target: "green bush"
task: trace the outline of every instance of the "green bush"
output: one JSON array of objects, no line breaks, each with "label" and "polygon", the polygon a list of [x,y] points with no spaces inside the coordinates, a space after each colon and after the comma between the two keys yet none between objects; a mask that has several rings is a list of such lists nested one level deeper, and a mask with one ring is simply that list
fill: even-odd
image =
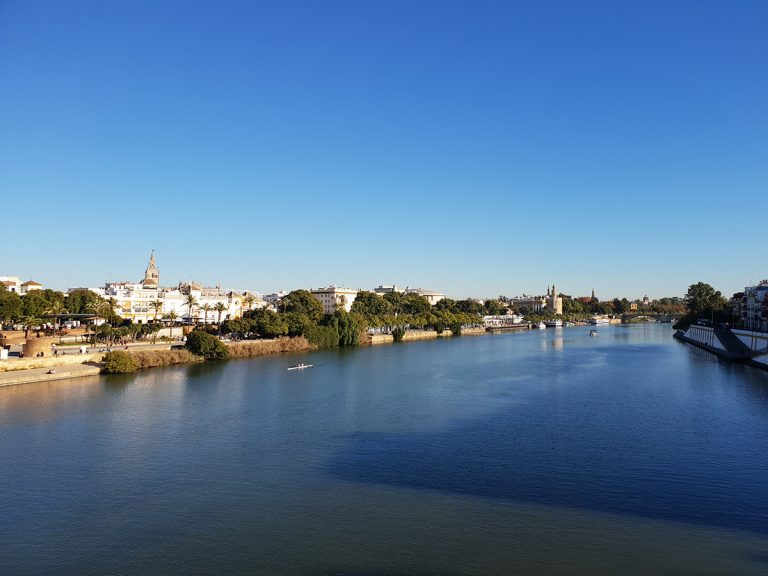
[{"label": "green bush", "polygon": [[136,371],[139,366],[138,360],[129,353],[125,351],[113,351],[105,354],[104,359],[105,365],[103,369],[104,373],[130,373]]},{"label": "green bush", "polygon": [[310,343],[319,348],[325,348],[338,346],[339,342],[339,334],[338,329],[334,326],[330,326],[312,325],[308,331],[307,338]]},{"label": "green bush", "polygon": [[395,342],[399,342],[403,340],[405,333],[405,329],[402,327],[397,327],[392,330],[392,335],[394,339]]},{"label": "green bush", "polygon": [[206,359],[225,359],[229,357],[229,351],[225,344],[216,337],[201,330],[193,330],[187,337],[186,348],[191,352]]},{"label": "green bush", "polygon": [[450,326],[451,333],[455,336],[460,336],[462,332],[462,328],[460,323],[455,323]]}]

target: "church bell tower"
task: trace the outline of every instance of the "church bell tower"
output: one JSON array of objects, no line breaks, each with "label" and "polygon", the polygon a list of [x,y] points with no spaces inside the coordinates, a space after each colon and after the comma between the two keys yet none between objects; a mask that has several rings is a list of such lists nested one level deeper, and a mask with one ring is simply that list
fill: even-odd
[{"label": "church bell tower", "polygon": [[154,288],[159,287],[159,270],[156,265],[154,254],[154,250],[152,250],[150,257],[148,266],[145,272],[145,277],[141,284],[147,287],[152,287]]}]

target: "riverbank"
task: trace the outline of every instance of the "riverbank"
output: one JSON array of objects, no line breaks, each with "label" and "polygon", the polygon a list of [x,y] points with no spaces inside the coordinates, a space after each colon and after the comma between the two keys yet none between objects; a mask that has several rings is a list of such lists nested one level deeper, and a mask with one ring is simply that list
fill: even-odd
[{"label": "riverbank", "polygon": [[684,332],[680,329],[673,335],[677,339],[707,351],[725,360],[749,365],[764,370],[768,370],[768,334],[744,330],[697,325],[692,325]]},{"label": "riverbank", "polygon": [[[104,353],[92,353],[83,355],[65,355],[15,360],[10,364],[0,365],[0,386],[57,380],[100,374],[104,366]],[[254,340],[234,342],[224,342],[229,351],[229,359],[243,359],[289,352],[308,351],[318,349],[304,337],[282,337],[272,340]],[[196,363],[204,361],[202,357],[194,355],[185,349],[171,349],[166,345],[163,349],[153,350],[123,350],[136,360],[136,369],[141,369]],[[442,338],[455,337],[449,329],[439,334],[435,331],[425,330],[410,330],[404,335],[403,342]],[[361,336],[360,345],[373,345],[394,343],[394,337],[390,334],[366,335]],[[485,327],[463,329],[461,336],[473,336],[489,334]],[[55,369],[55,374],[48,373],[51,369]]]},{"label": "riverbank", "polygon": [[[0,365],[0,387],[13,385],[66,379],[99,374],[103,371],[105,353],[100,352],[82,355],[62,355],[14,360]],[[317,349],[305,337],[286,337],[272,340],[229,342],[225,343],[229,351],[231,359],[242,359],[277,354],[286,352],[307,351]],[[203,358],[194,354],[183,348],[170,349],[167,345],[159,349],[145,350],[119,350],[135,360],[136,369],[143,369],[204,362]]]},{"label": "riverbank", "polygon": [[[402,341],[415,341],[448,337],[454,336],[450,330],[446,330],[439,334],[433,330],[409,330],[404,335]],[[366,345],[390,344],[394,342],[394,337],[390,334],[374,334],[361,337],[360,345]],[[474,335],[484,335],[490,333],[483,327],[479,328],[462,329],[461,335],[471,336]]]},{"label": "riverbank", "polygon": [[37,368],[22,370],[9,371],[0,373],[0,387],[31,383],[37,383],[89,376],[100,375],[102,367],[101,364],[72,364],[74,365],[65,366],[61,369],[57,368],[54,374],[50,374],[50,368]]}]

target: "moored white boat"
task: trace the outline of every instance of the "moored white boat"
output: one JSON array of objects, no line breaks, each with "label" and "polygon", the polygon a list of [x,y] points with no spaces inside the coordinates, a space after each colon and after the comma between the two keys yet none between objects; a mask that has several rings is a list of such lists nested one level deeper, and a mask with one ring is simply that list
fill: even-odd
[{"label": "moored white boat", "polygon": [[555,320],[546,321],[545,324],[548,327],[562,327],[563,325],[563,321],[559,319],[555,319]]},{"label": "moored white boat", "polygon": [[591,318],[590,317],[589,323],[593,325],[605,324],[609,324],[611,319],[606,316],[595,316]]},{"label": "moored white boat", "polygon": [[540,322],[535,326],[539,329],[544,329],[546,328],[546,324],[544,322]]}]

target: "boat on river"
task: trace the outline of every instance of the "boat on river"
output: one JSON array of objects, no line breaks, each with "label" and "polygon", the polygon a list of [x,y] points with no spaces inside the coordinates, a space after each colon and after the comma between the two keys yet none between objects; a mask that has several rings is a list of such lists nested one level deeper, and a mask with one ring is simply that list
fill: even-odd
[{"label": "boat on river", "polygon": [[559,319],[555,319],[555,320],[546,321],[545,324],[548,327],[562,327],[563,325],[563,321]]},{"label": "boat on river", "polygon": [[546,328],[546,324],[543,323],[545,322],[539,322],[536,326],[536,328],[540,329],[544,329]]},{"label": "boat on river", "polygon": [[289,367],[286,369],[290,371],[293,370],[304,370],[304,369],[313,367],[313,364],[305,364],[301,363],[295,366]]},{"label": "boat on river", "polygon": [[592,329],[589,333],[589,336],[594,337],[596,337],[598,334],[597,330]]}]

